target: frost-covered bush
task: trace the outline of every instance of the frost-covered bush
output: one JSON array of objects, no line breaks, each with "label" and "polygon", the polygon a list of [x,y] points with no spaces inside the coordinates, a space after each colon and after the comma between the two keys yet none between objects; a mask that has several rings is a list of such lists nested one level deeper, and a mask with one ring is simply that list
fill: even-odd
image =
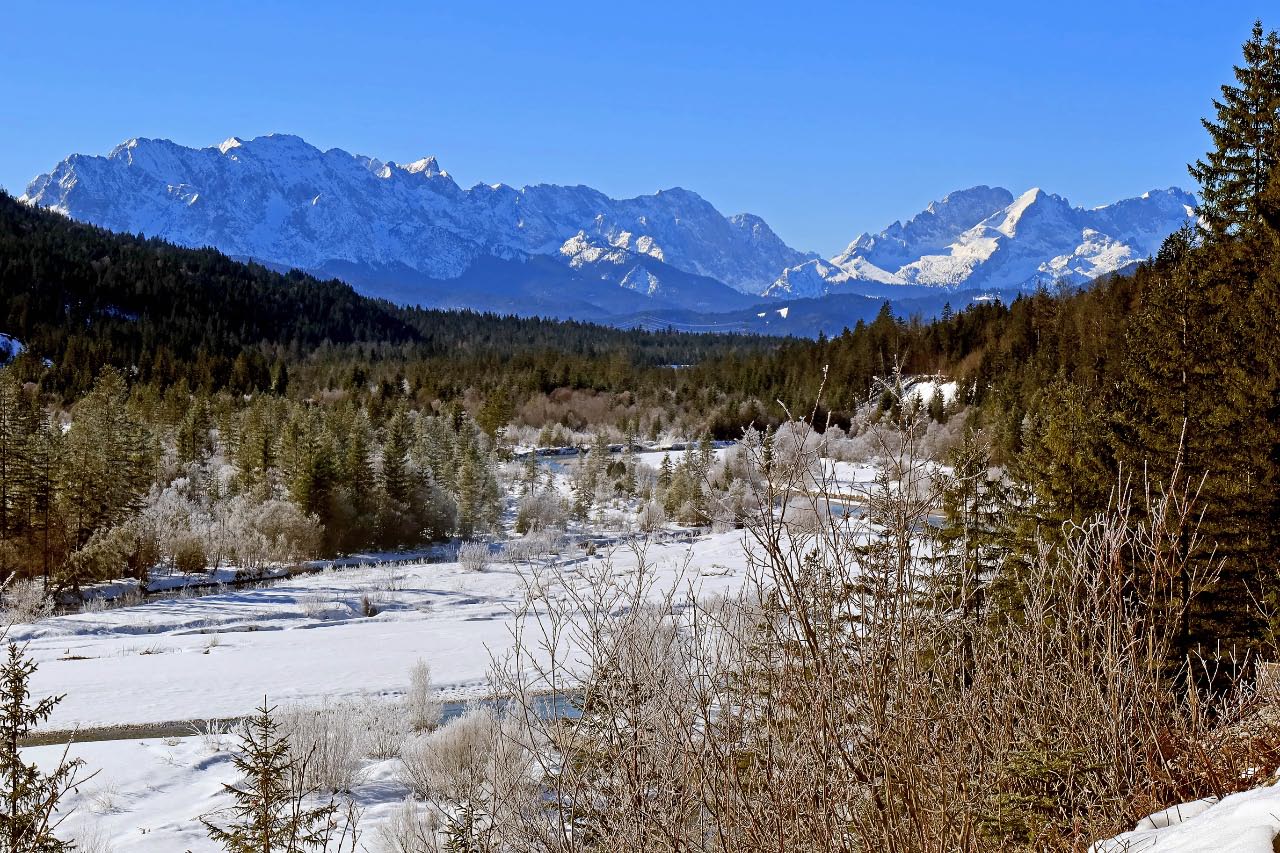
[{"label": "frost-covered bush", "polygon": [[412,667],[409,674],[409,686],[405,699],[405,710],[410,730],[419,732],[433,729],[439,725],[443,714],[443,707],[432,686],[430,666],[423,660],[419,660]]},{"label": "frost-covered bush", "polygon": [[308,594],[298,597],[298,603],[299,607],[304,616],[313,619],[321,619],[325,618],[329,608],[328,602],[321,596],[317,594]]},{"label": "frost-covered bush", "polygon": [[438,811],[431,807],[420,804],[409,796],[378,829],[379,850],[383,853],[439,853],[444,849],[439,842],[441,823]]},{"label": "frost-covered bush", "polygon": [[776,462],[786,465],[799,460],[814,457],[823,443],[823,436],[805,422],[788,421],[779,425],[774,434],[772,445]]},{"label": "frost-covered bush", "polygon": [[487,543],[476,541],[468,541],[461,544],[458,549],[457,560],[463,570],[471,572],[480,572],[485,570],[489,564],[490,550]]},{"label": "frost-covered bush", "polygon": [[637,524],[640,530],[647,533],[651,533],[660,529],[667,521],[666,513],[662,506],[655,501],[651,501],[641,510],[637,519]]},{"label": "frost-covered bush", "polygon": [[246,730],[243,721],[235,722],[210,719],[202,722],[198,721],[191,724],[192,734],[201,740],[202,746],[209,752],[213,754],[229,751]]},{"label": "frost-covered bush", "polygon": [[80,606],[80,612],[84,614],[94,614],[104,612],[107,608],[107,603],[105,598],[100,595],[94,595],[84,599]]},{"label": "frost-covered bush", "polygon": [[801,499],[790,502],[783,513],[783,522],[787,525],[787,529],[805,534],[819,534],[830,527],[830,513],[825,504],[819,501],[809,501]]},{"label": "frost-covered bush", "polygon": [[[217,558],[221,556],[217,540],[217,526],[213,513],[200,493],[198,473],[193,469],[184,476],[177,477],[163,489],[153,490],[139,515],[154,532],[162,560],[167,560],[181,571],[197,571],[205,569],[209,555]],[[197,549],[200,554],[200,565],[194,569],[186,568],[194,565]]]},{"label": "frost-covered bush", "polygon": [[322,530],[318,518],[306,512],[288,500],[272,499],[259,503],[243,495],[231,500],[227,521],[227,530],[235,557],[244,568],[257,569],[271,562],[283,562],[310,557],[318,551]]},{"label": "frost-covered bush", "polygon": [[444,824],[445,835],[453,837],[485,837],[490,829],[514,824],[545,807],[535,780],[533,750],[527,745],[530,741],[515,719],[502,717],[493,709],[479,708],[470,711],[429,735],[421,736],[407,743],[402,756],[402,782],[436,809]]},{"label": "frost-covered bush", "polygon": [[359,711],[360,725],[363,730],[363,752],[370,758],[382,760],[398,757],[408,732],[408,716],[404,707],[400,703],[385,701],[370,701],[363,704]]},{"label": "frost-covered bush", "polygon": [[504,543],[501,554],[502,560],[514,564],[556,554],[563,549],[565,542],[564,531],[553,528],[547,528]]},{"label": "frost-covered bush", "polygon": [[632,519],[630,514],[617,509],[601,509],[597,519],[597,529],[606,531],[625,532],[632,530]]},{"label": "frost-covered bush", "polygon": [[759,510],[759,501],[756,492],[743,480],[734,480],[727,488],[712,496],[712,524],[714,532],[724,532],[738,526],[751,519]]},{"label": "frost-covered bush", "polygon": [[1,594],[3,601],[3,619],[6,624],[20,624],[31,623],[52,615],[53,611],[53,601],[46,595],[43,582],[34,580],[14,580],[4,585]]},{"label": "frost-covered bush", "polygon": [[115,853],[116,849],[105,830],[97,822],[93,824],[81,827],[76,834],[74,849],[79,853]]},{"label": "frost-covered bush", "polygon": [[538,556],[534,546],[526,536],[503,543],[500,556],[504,562],[514,564],[531,560]]},{"label": "frost-covered bush", "polygon": [[388,592],[395,592],[399,591],[405,576],[400,567],[390,562],[384,562],[378,564],[375,568],[378,580],[377,585],[379,589]]},{"label": "frost-covered bush", "polygon": [[437,799],[458,799],[468,790],[484,786],[489,761],[497,749],[496,742],[500,736],[500,724],[497,715],[489,709],[473,709],[433,732],[408,742],[402,751],[403,783],[419,796]]},{"label": "frost-covered bush", "polygon": [[281,731],[287,736],[290,755],[296,766],[303,768],[303,785],[309,788],[332,793],[348,791],[358,782],[362,755],[359,709],[344,703],[330,704],[326,703],[318,707],[292,707],[284,710],[281,720]]},{"label": "frost-covered bush", "polygon": [[567,511],[561,498],[552,492],[539,492],[524,495],[519,501],[515,528],[518,533],[535,532],[546,528],[563,526],[567,517]]},{"label": "frost-covered bush", "polygon": [[555,555],[563,551],[567,543],[567,538],[563,529],[555,528],[547,528],[524,537],[535,556]]},{"label": "frost-covered bush", "polygon": [[963,410],[953,415],[944,423],[930,422],[922,445],[922,452],[931,460],[944,460],[959,445],[966,433],[969,416],[968,410]]}]

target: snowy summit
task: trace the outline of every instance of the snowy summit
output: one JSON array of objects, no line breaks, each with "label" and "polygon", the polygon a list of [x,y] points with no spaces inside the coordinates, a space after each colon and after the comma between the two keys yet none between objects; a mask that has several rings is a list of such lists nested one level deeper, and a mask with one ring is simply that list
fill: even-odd
[{"label": "snowy summit", "polygon": [[1193,214],[1194,196],[1172,187],[1090,210],[1073,207],[1063,198],[1034,188],[1016,197],[1005,188],[981,186],[950,193],[910,219],[855,238],[843,252],[828,260],[787,246],[758,215],[724,215],[698,194],[678,187],[628,199],[613,199],[587,186],[478,184],[465,190],[430,155],[404,165],[334,149],[322,151],[293,135],[274,134],[247,140],[233,136],[215,146],[195,150],[163,139],[131,139],[104,156],[74,154],[31,182],[21,199],[119,232],[142,233],[187,246],[213,246],[232,256],[344,279],[366,291],[406,302],[487,309],[555,310],[560,315],[618,316],[662,307],[727,312],[770,297],[793,299],[844,293],[884,296],[884,286],[917,285],[963,290],[1021,289],[1058,280],[1082,283],[1144,259]]}]

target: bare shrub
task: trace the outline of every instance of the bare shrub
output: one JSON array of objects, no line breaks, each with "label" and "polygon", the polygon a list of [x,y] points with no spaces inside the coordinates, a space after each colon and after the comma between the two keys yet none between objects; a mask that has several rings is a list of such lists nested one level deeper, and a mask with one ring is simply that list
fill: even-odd
[{"label": "bare shrub", "polygon": [[324,704],[318,707],[293,707],[285,709],[281,715],[281,731],[287,736],[290,754],[295,766],[303,769],[302,785],[307,789],[332,793],[350,791],[356,784],[360,776],[361,738],[359,709],[345,703]]},{"label": "bare shrub", "polygon": [[[512,849],[568,852],[587,842],[598,849],[893,851],[928,853],[1080,850],[1166,805],[1245,788],[1280,755],[1266,747],[1233,747],[1222,731],[1247,703],[1212,702],[1193,688],[1186,661],[1174,654],[1182,613],[1209,577],[1186,559],[1198,546],[1196,491],[1174,471],[1166,488],[1150,485],[1138,495],[1118,486],[1111,509],[1067,531],[1063,546],[1036,544],[1024,560],[1007,560],[1000,573],[1020,587],[1017,608],[994,615],[969,586],[958,595],[920,540],[941,501],[918,407],[907,412],[891,425],[889,414],[865,436],[880,467],[856,514],[832,506],[837,487],[816,441],[803,425],[778,432],[766,467],[761,443],[753,463],[768,476],[751,481],[756,509],[749,519],[751,581],[738,599],[685,602],[657,589],[641,554],[634,574],[590,564],[559,584],[563,598],[541,597],[517,618],[515,650],[495,671],[495,691],[514,697],[508,741],[533,744],[534,775],[546,786],[545,809],[528,812],[517,795],[487,823]],[[477,718],[454,734],[417,743],[411,784],[424,796],[441,796],[456,777],[481,788],[494,778],[444,772],[465,754],[460,744],[484,742],[497,723]],[[572,697],[580,716],[548,715],[545,706]]]},{"label": "bare shrub", "polygon": [[482,572],[489,566],[490,550],[488,543],[477,541],[468,541],[463,543],[458,547],[457,560],[463,570],[471,572]]},{"label": "bare shrub", "polygon": [[43,582],[38,580],[12,580],[0,587],[0,595],[3,599],[3,619],[7,625],[31,623],[50,616],[53,612],[53,602],[46,593]]},{"label": "bare shrub", "polygon": [[409,674],[409,687],[404,700],[404,706],[409,729],[416,732],[431,730],[438,726],[443,714],[443,707],[432,686],[430,665],[425,661],[420,659],[412,667]]},{"label": "bare shrub", "polygon": [[438,812],[408,797],[378,829],[379,849],[384,853],[442,853],[439,835],[441,822]]},{"label": "bare shrub", "polygon": [[501,718],[493,709],[476,708],[429,734],[421,736],[407,743],[402,753],[403,783],[435,807],[443,819],[445,833],[458,849],[494,850],[503,825],[525,805],[535,802],[537,797],[530,778],[531,754],[518,737],[516,720]]},{"label": "bare shrub", "polygon": [[363,704],[359,710],[359,724],[363,731],[362,741],[364,754],[373,759],[382,760],[399,757],[402,746],[408,734],[408,718],[405,708],[397,702],[371,700]]}]

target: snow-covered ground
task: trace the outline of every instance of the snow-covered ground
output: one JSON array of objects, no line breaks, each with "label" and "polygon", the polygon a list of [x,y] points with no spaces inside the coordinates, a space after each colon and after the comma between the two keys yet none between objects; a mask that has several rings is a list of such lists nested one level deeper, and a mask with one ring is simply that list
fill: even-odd
[{"label": "snow-covered ground", "polygon": [[1280,783],[1225,797],[1220,801],[1204,800],[1173,807],[1144,819],[1131,831],[1093,846],[1092,853],[1273,853],[1280,838]]},{"label": "snow-covered ground", "polygon": [[[531,564],[492,564],[484,572],[469,572],[456,563],[420,563],[404,566],[346,568],[287,580],[268,588],[156,601],[97,613],[55,617],[13,631],[41,666],[32,681],[33,695],[67,694],[49,722],[49,728],[96,727],[248,715],[259,703],[311,705],[354,697],[395,697],[406,692],[410,668],[420,657],[432,665],[435,685],[445,699],[485,696],[490,658],[511,647],[514,614],[523,604]],[[221,785],[237,781],[230,754],[234,738],[190,737],[76,743],[70,752],[98,774],[69,799],[73,812],[63,830],[87,851],[214,852],[197,817],[228,804]],[[650,542],[642,555],[655,580],[654,595],[673,588],[714,595],[739,588],[747,570],[741,530],[682,541]],[[399,809],[409,790],[399,782],[397,760],[366,760],[355,796],[369,850],[378,850],[376,828]],[[594,555],[558,558],[567,583],[607,560],[616,572],[633,573],[641,555],[627,546]],[[26,757],[51,767],[61,755],[61,746],[24,749]],[[364,616],[365,597],[380,612]]]},{"label": "snow-covered ground", "polygon": [[[468,572],[456,563],[426,563],[403,566],[348,568],[299,577],[266,588],[154,601],[102,612],[55,617],[12,631],[40,666],[31,683],[34,695],[66,694],[47,727],[61,729],[236,716],[248,714],[261,700],[317,702],[323,699],[400,693],[406,688],[409,669],[420,657],[432,665],[435,683],[447,699],[484,695],[491,656],[510,648],[513,613],[523,605],[531,565],[495,562],[482,572]],[[740,530],[693,540],[649,544],[645,555],[659,590],[691,579],[709,594],[727,592],[741,583],[747,564]],[[620,546],[589,559],[576,554],[559,558],[568,577],[606,559],[622,572],[634,569],[638,555]],[[364,599],[378,612],[366,617]],[[680,580],[686,561],[693,575]]]},{"label": "snow-covered ground", "polygon": [[[480,698],[488,693],[486,677],[492,658],[511,647],[514,613],[523,606],[533,564],[495,563],[478,573],[451,562],[337,569],[287,580],[267,588],[148,602],[98,613],[54,617],[13,630],[40,666],[32,681],[32,695],[67,694],[46,727],[57,730],[246,716],[266,698],[271,705],[314,705],[346,699],[394,700],[407,691],[410,667],[420,658],[432,664],[434,684],[444,699]],[[75,743],[70,753],[98,774],[69,798],[72,815],[62,829],[89,853],[112,851],[215,853],[197,817],[227,805],[221,785],[237,781],[230,754],[235,738],[189,737]],[[648,542],[642,551],[657,596],[671,589],[713,595],[737,590],[748,571],[741,530],[680,541]],[[370,851],[378,851],[377,827],[399,809],[409,789],[398,781],[398,761],[368,759],[352,795],[362,813],[361,826]],[[616,573],[634,573],[641,553],[622,545],[590,557],[571,552],[556,559],[567,584],[608,562]],[[23,753],[49,768],[60,758],[62,747],[32,747]],[[365,598],[379,611],[366,617]]]},{"label": "snow-covered ground", "polygon": [[[239,782],[231,757],[236,740],[226,735],[219,739],[193,737],[115,741],[73,745],[71,756],[83,759],[87,769],[97,774],[69,796],[72,811],[59,834],[77,839],[77,849],[86,853],[220,853],[221,849],[209,839],[199,817],[227,806],[231,802],[221,786]],[[395,813],[409,792],[398,780],[398,760],[365,761],[352,797],[361,813],[360,826],[363,849],[374,853],[385,849],[378,841],[377,827]],[[50,768],[62,757],[62,747],[47,746],[24,750],[26,757]]]}]

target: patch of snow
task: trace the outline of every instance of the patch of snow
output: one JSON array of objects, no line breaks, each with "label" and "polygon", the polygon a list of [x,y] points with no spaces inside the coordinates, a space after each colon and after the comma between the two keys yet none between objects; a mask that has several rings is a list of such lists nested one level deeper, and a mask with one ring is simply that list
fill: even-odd
[{"label": "patch of snow", "polygon": [[1168,809],[1145,818],[1131,831],[1094,844],[1090,849],[1091,853],[1222,853],[1272,853],[1280,836],[1280,784],[1228,796],[1219,801],[1201,800]]},{"label": "patch of snow", "polygon": [[7,363],[18,357],[25,349],[25,345],[15,337],[5,333],[0,333],[0,363]]}]

